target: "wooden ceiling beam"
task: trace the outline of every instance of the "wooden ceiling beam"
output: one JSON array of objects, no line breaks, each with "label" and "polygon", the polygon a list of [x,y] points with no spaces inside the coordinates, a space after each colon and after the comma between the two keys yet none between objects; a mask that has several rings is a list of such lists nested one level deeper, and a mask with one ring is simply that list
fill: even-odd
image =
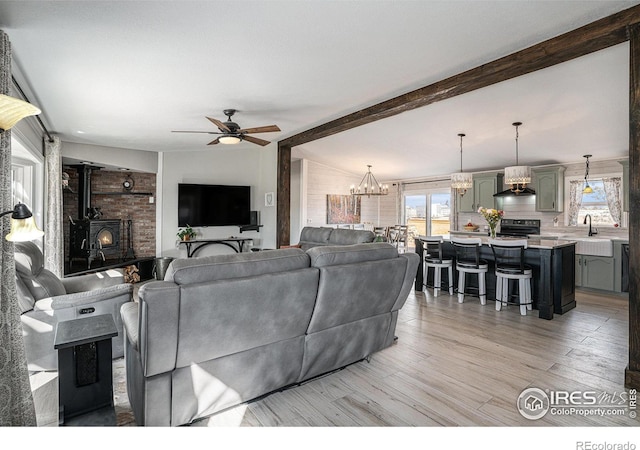
[{"label": "wooden ceiling beam", "polygon": [[640,22],[640,6],[635,6],[517,52],[429,85],[312,128],[280,141],[285,147],[293,147],[364,125],[376,121],[447,99],[561,63],[625,42],[629,39],[626,27]]}]

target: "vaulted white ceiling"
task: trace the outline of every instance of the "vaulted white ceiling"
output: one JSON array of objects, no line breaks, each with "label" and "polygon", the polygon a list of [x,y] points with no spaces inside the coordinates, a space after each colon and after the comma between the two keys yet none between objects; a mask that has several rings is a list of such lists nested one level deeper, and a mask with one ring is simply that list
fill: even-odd
[{"label": "vaulted white ceiling", "polygon": [[[274,142],[344,115],[467,70],[640,3],[636,1],[319,1],[233,1],[0,1],[0,26],[11,38],[16,76],[34,103],[43,109],[42,119],[49,130],[59,134],[64,141],[154,151],[233,151],[228,147],[206,145],[213,137],[205,134],[176,134],[172,130],[216,131],[205,115],[224,120],[223,108],[239,109],[234,120],[244,127],[278,124],[282,132],[255,135]],[[621,45],[544,70],[297,147],[294,154],[360,174],[371,164],[378,179],[407,179],[446,174],[459,170],[459,132],[467,133],[463,143],[464,171],[486,170],[515,164],[514,121],[521,121],[519,148],[520,163],[533,165],[581,161],[583,153],[593,153],[593,160],[624,157],[628,154],[628,44]],[[240,144],[259,152],[266,149],[246,142]]]}]

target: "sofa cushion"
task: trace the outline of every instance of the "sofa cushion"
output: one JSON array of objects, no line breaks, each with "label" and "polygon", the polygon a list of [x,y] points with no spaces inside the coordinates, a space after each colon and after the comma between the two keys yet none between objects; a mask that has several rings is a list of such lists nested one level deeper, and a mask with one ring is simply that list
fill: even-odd
[{"label": "sofa cushion", "polygon": [[334,229],[329,236],[329,245],[345,245],[374,242],[375,235],[372,231],[362,230],[338,229]]},{"label": "sofa cushion", "polygon": [[173,281],[179,285],[229,279],[250,277],[265,274],[291,271],[310,267],[309,257],[303,250],[296,248],[269,251],[219,255],[174,260],[170,265],[165,276],[165,281]]},{"label": "sofa cushion", "polygon": [[328,245],[330,236],[334,228],[316,227],[304,227],[301,232],[299,242],[299,244],[304,251],[315,246]]},{"label": "sofa cushion", "polygon": [[312,267],[322,267],[327,266],[358,263],[359,262],[380,260],[398,257],[397,249],[392,245],[388,243],[372,243],[368,244],[359,244],[343,246],[331,246],[315,247],[308,250],[307,253],[309,255]]}]

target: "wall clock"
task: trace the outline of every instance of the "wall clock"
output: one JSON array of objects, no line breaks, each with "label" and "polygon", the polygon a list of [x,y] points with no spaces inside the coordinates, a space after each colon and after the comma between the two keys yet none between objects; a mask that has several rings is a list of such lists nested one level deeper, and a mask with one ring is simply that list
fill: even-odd
[{"label": "wall clock", "polygon": [[126,178],[122,184],[124,189],[126,190],[130,190],[133,188],[134,184],[134,182],[132,178],[128,177],[129,178]]}]

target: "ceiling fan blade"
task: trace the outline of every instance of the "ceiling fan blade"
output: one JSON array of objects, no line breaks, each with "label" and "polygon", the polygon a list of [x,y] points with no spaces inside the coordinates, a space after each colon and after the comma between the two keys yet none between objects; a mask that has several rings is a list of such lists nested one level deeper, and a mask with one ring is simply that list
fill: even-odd
[{"label": "ceiling fan blade", "polygon": [[243,135],[242,139],[259,145],[264,146],[268,145],[271,142],[251,136]]},{"label": "ceiling fan blade", "polygon": [[231,131],[224,123],[216,119],[208,117],[206,117],[207,119],[213,123],[220,129],[230,133]]},{"label": "ceiling fan blade", "polygon": [[216,138],[216,139],[207,144],[208,145],[215,145],[219,143],[219,138]]},{"label": "ceiling fan blade", "polygon": [[212,134],[223,134],[219,132],[203,131],[192,131],[176,130],[172,130],[173,133],[193,133]]},{"label": "ceiling fan blade", "polygon": [[268,126],[256,127],[252,128],[248,128],[239,130],[239,132],[246,133],[255,133],[272,132],[276,132],[281,131],[279,127],[276,125],[270,125]]}]

